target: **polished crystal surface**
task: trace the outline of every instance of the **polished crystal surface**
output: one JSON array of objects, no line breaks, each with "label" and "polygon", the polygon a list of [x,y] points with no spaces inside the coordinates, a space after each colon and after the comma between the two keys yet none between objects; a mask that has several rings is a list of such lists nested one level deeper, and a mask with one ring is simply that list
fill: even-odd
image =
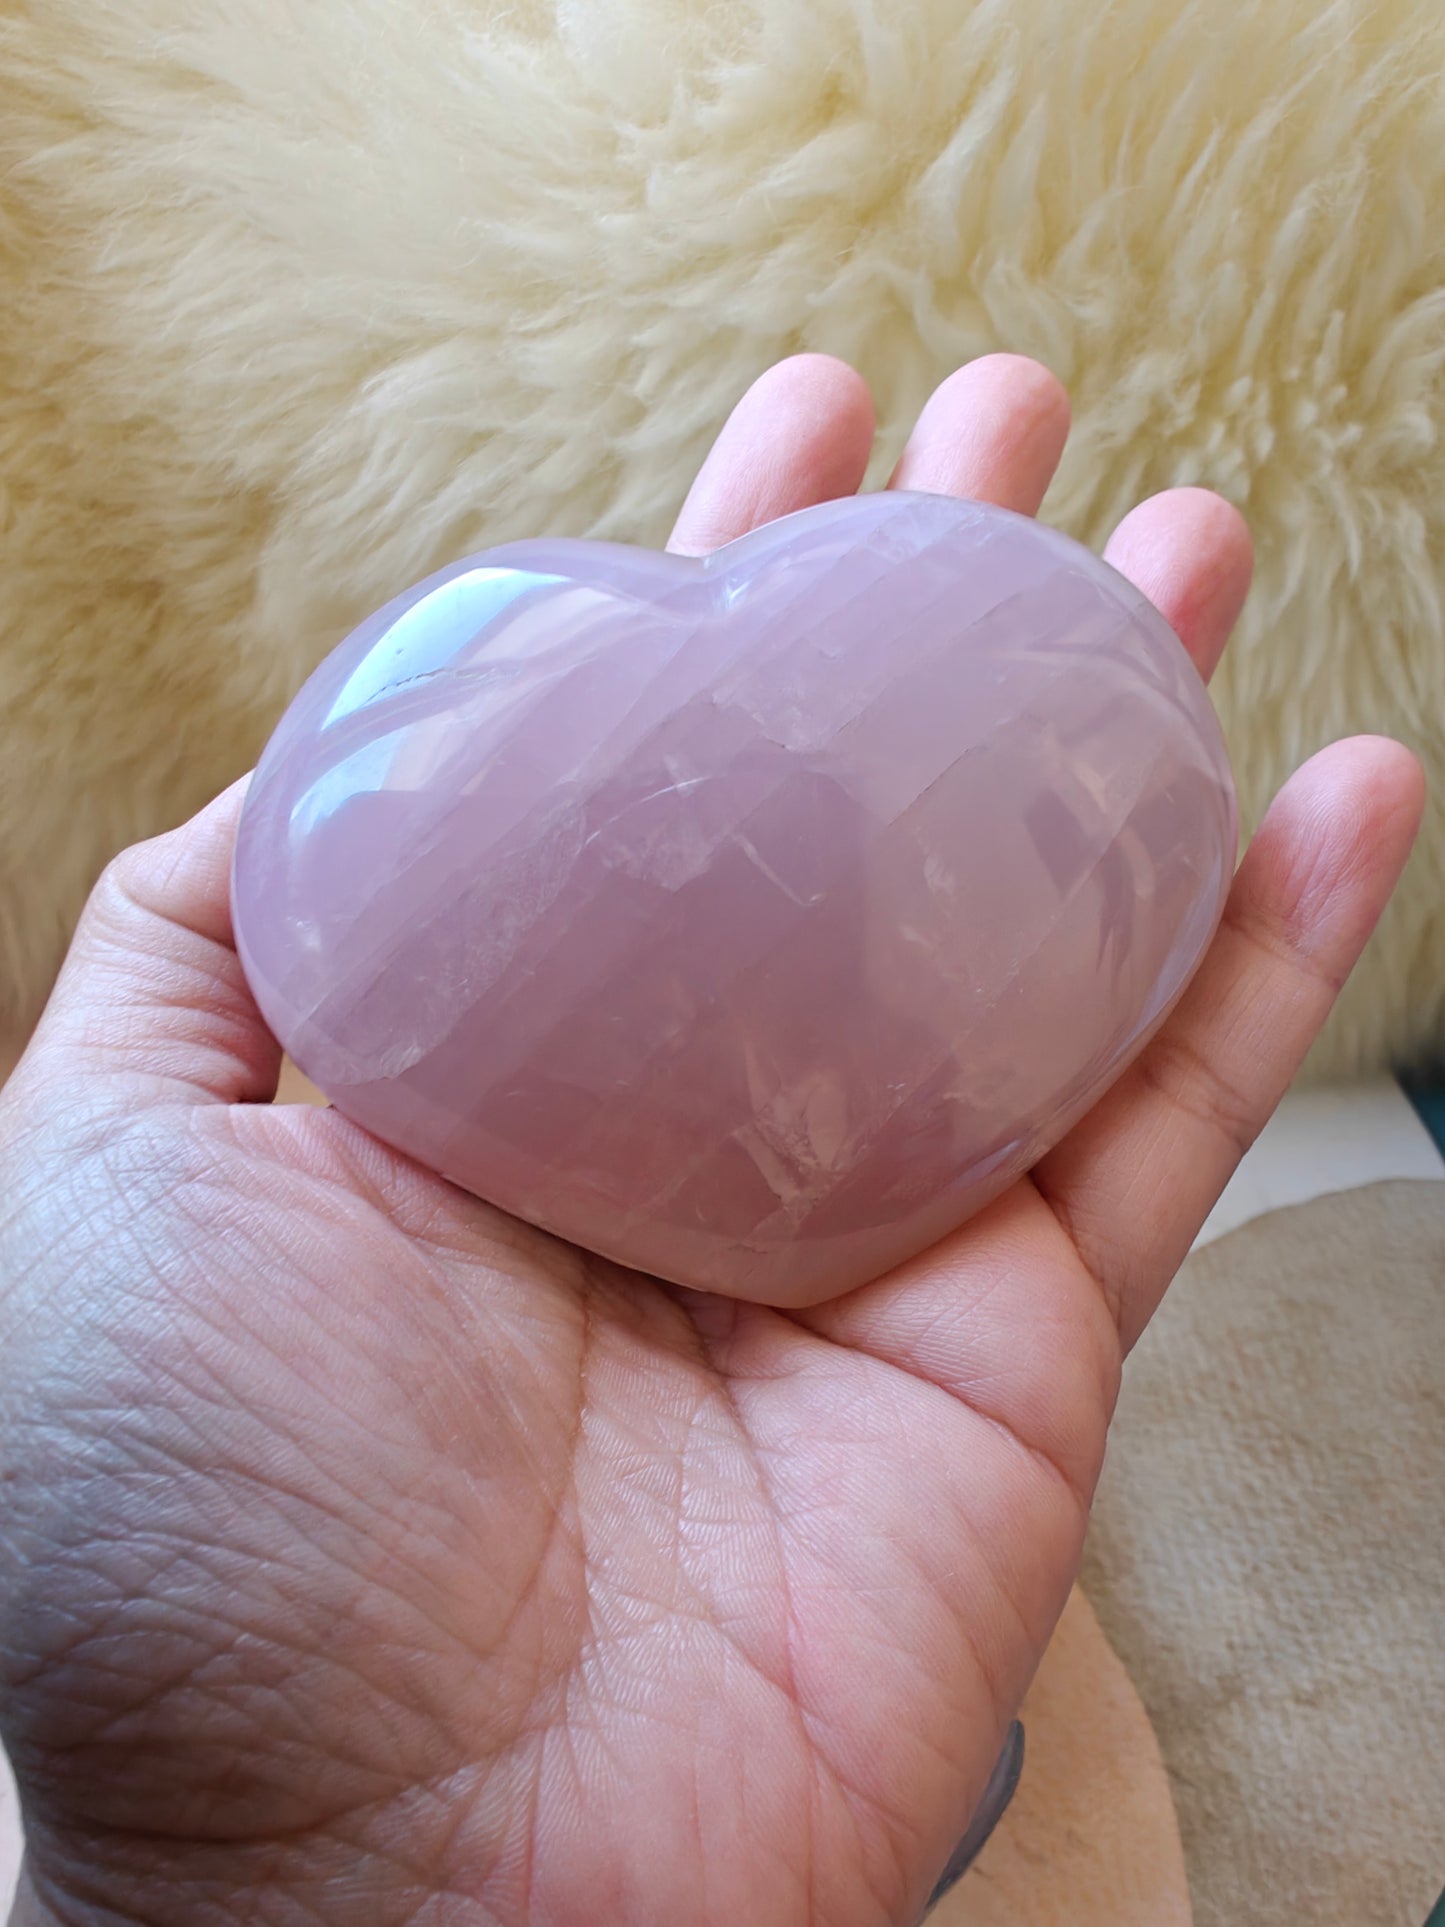
[{"label": "polished crystal surface", "polygon": [[1202,683],[1166,623],[1130,585],[1067,537],[1005,512],[943,498],[884,492],[808,510],[741,539],[704,562],[562,539],[512,545],[445,570],[371,619],[309,680],[264,754],[244,810],[233,877],[237,943],[264,1016],[293,1057],[342,1113],[482,1198],[602,1255],[688,1285],[794,1305],[854,1286],[939,1239],[1030,1166],[1116,1077],[1185,986],[1218,922],[1235,855],[1236,813],[1226,753]]}]

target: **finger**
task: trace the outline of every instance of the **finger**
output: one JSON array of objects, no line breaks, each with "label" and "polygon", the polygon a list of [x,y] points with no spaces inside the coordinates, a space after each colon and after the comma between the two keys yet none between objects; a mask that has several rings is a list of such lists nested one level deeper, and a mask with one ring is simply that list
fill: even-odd
[{"label": "finger", "polygon": [[1063,453],[1070,422],[1069,398],[1059,381],[1040,364],[1020,356],[996,354],[972,362],[947,379],[926,403],[890,482],[894,489],[949,495],[984,501],[1028,515],[1036,514]]},{"label": "finger", "polygon": [[1127,1346],[1136,1339],[1241,1158],[1270,1117],[1316,1037],[1390,896],[1418,831],[1424,799],[1422,774],[1411,754],[1390,741],[1364,737],[1339,744],[1312,759],[1282,790],[1240,867],[1218,937],[1184,999],[1153,1043],[1085,1121],[1037,1168],[1033,1180],[1106,1295]]},{"label": "finger", "polygon": [[689,493],[668,546],[675,554],[706,554],[758,526],[799,509],[856,493],[863,480],[874,439],[874,409],[867,386],[854,370],[830,356],[800,355],[773,366],[754,383],[727,421]]},{"label": "finger", "polygon": [[236,784],[183,827],[124,852],[106,869],[87,906],[59,980],[17,1077],[42,1068],[51,1079],[77,1074],[87,1079],[96,1102],[268,1101],[275,1093],[281,1055],[251,999],[233,944],[229,884],[231,855],[246,785]]},{"label": "finger", "polygon": [[1180,639],[1206,681],[1212,675],[1247,598],[1253,571],[1253,547],[1247,524],[1237,510],[1211,491],[1182,487],[1156,496],[1139,505],[1119,524],[1105,550],[1105,560],[1128,579],[1158,608]]}]

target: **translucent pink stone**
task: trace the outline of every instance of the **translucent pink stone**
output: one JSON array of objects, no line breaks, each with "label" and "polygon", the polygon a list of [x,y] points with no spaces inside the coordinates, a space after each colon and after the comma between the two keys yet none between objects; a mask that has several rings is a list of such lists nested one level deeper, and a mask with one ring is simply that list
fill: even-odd
[{"label": "translucent pink stone", "polygon": [[1081,547],[1030,520],[940,497],[880,493],[802,512],[700,562],[575,541],[524,542],[447,569],[372,618],[319,669],[296,699],[263,757],[243,815],[233,882],[238,945],[261,1011],[299,1065],[347,1117],[479,1196],[596,1253],[685,1284],[788,1305],[814,1301],[865,1281],[945,1235],[1037,1160],[1120,1072],[1182,991],[1217,926],[1235,855],[1236,812],[1226,753],[1201,681],[1166,623],[1133,588]]}]

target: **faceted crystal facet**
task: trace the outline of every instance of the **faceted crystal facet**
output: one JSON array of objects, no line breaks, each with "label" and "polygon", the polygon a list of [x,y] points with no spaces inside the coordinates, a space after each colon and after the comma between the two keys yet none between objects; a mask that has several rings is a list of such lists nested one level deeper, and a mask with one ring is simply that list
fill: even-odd
[{"label": "faceted crystal facet", "polygon": [[825,505],[768,526],[703,562],[569,540],[520,543],[447,569],[372,618],[308,681],[264,754],[244,809],[233,882],[237,939],[251,986],[275,1034],[342,1113],[480,1197],[604,1256],[694,1287],[790,1305],[852,1287],[933,1243],[1027,1169],[1116,1077],[1182,991],[1217,925],[1234,860],[1237,813],[1224,745],[1201,682],[1165,621],[1129,584],[1067,537],[1001,510],[897,492]]}]

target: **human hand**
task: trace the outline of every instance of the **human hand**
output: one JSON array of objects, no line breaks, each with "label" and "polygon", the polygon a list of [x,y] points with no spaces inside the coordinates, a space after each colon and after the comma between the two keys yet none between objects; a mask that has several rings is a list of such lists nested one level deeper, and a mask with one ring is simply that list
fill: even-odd
[{"label": "human hand", "polygon": [[[322,1108],[271,1104],[279,1067],[232,950],[227,883],[239,788],[181,830],[123,855],[99,885],[45,1019],[0,1102],[0,1467],[0,1712],[27,1815],[28,1865],[17,1917],[29,1923],[429,1922],[862,1923],[914,1921],[977,1800],[1074,1576],[1121,1365],[1243,1150],[1281,1096],[1389,894],[1419,821],[1421,777],[1402,749],[1363,739],[1317,756],[1285,789],[1244,861],[1218,941],[1168,1025],[1094,1112],[1025,1180],[959,1233],[871,1287],[790,1315],[669,1289],[563,1246],[460,1193]],[[873,429],[862,385],[838,364],[805,357],[765,376],[729,424],[685,508],[674,545],[694,551],[860,483]],[[1000,356],[955,376],[926,408],[895,480],[1035,511],[1061,451],[1068,411],[1056,383],[1033,365]],[[1144,503],[1118,529],[1109,558],[1155,600],[1207,675],[1247,588],[1250,548],[1239,517],[1212,496],[1185,490]]]}]

